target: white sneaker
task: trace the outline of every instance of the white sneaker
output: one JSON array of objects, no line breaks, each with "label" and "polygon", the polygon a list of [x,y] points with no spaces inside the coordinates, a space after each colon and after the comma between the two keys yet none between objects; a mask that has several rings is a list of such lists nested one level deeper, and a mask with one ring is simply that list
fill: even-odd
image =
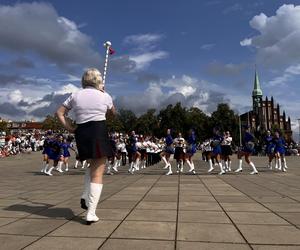
[{"label": "white sneaker", "polygon": [[115,166],[113,167],[111,168],[116,172],[118,172],[118,170]]},{"label": "white sneaker", "polygon": [[[63,173],[63,170],[59,169],[57,171],[61,173]],[[66,169],[66,171],[67,171],[67,170]]]},{"label": "white sneaker", "polygon": [[252,175],[258,174],[258,171],[255,171],[255,170],[249,173]]},{"label": "white sneaker", "polygon": [[49,172],[45,172],[45,174],[49,176],[53,176],[53,174]]},{"label": "white sneaker", "polygon": [[234,171],[237,172],[235,173],[242,172],[242,168],[239,168]]},{"label": "white sneaker", "polygon": [[67,167],[65,170],[66,172],[70,170],[68,169]]}]

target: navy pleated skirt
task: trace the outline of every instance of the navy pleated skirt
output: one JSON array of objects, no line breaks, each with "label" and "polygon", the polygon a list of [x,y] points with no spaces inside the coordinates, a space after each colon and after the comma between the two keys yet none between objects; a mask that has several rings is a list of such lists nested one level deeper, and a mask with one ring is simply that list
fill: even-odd
[{"label": "navy pleated skirt", "polygon": [[79,157],[81,161],[89,159],[98,159],[104,157],[113,157],[113,152],[111,143],[109,139],[108,132],[105,121],[91,121],[86,123],[81,124],[77,124],[77,128],[75,132],[75,138],[77,146]]}]

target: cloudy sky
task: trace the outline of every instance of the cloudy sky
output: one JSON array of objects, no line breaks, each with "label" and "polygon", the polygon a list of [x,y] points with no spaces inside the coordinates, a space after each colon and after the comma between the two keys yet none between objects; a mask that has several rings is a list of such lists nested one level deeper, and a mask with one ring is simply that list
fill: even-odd
[{"label": "cloudy sky", "polygon": [[191,0],[184,1],[176,0],[133,0],[123,1],[73,0],[71,4],[61,0],[43,1],[12,1],[0,0],[0,117],[15,119],[33,119],[41,120],[47,113],[53,113],[66,97],[80,87],[80,78],[84,69],[90,67],[103,68],[104,49],[102,43],[107,40],[111,41],[116,52],[111,58],[107,80],[106,90],[113,96],[117,107],[130,109],[140,114],[149,108],[161,108],[170,103],[182,102],[186,107],[195,106],[210,114],[219,102],[227,102],[238,112],[247,111],[251,105],[251,92],[253,87],[254,69],[256,63],[264,95],[273,96],[292,119],[294,131],[298,129],[296,119],[300,117],[299,110],[300,100],[299,96],[300,88],[298,81],[300,77],[300,1],[239,0],[209,0],[205,1]]}]

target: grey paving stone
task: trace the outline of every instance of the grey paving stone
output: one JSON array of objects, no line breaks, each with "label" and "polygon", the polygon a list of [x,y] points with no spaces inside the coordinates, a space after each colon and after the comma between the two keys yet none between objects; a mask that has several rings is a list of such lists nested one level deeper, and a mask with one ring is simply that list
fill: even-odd
[{"label": "grey paving stone", "polygon": [[166,210],[176,210],[177,208],[177,202],[155,202],[145,201],[141,201],[137,206],[136,208],[139,209],[156,209],[161,210],[159,209]]},{"label": "grey paving stone", "polygon": [[268,209],[257,203],[253,203],[255,202],[251,203],[220,203],[222,207],[223,207],[225,211],[233,211],[239,212],[241,211],[246,212],[244,211],[251,212],[270,212]]},{"label": "grey paving stone", "polygon": [[267,225],[269,226],[263,225],[238,225],[238,227],[249,243],[254,244],[299,244],[300,246],[300,230],[292,226],[273,226]]},{"label": "grey paving stone", "polygon": [[263,203],[294,203],[297,202],[292,199],[288,197],[279,196],[279,195],[277,196],[253,196],[252,198],[257,201]]},{"label": "grey paving stone", "polygon": [[282,246],[276,245],[250,245],[252,246],[254,250],[298,250],[300,249],[300,245],[295,246],[285,245],[280,245]]},{"label": "grey paving stone", "polygon": [[216,202],[213,196],[203,196],[187,195],[180,195],[179,201],[182,202]]},{"label": "grey paving stone", "polygon": [[81,238],[77,237],[75,238],[67,237],[44,237],[31,245],[25,248],[27,250],[38,250],[42,249],[61,250],[78,250],[76,249],[94,250],[98,249],[101,244],[103,243],[105,239],[97,238]]},{"label": "grey paving stone", "polygon": [[295,225],[300,225],[300,213],[283,213],[279,212],[281,213],[277,213],[291,223]]},{"label": "grey paving stone", "polygon": [[131,212],[131,213],[126,219],[126,220],[130,220],[149,221],[154,221],[169,222],[176,221],[177,211],[175,210],[150,210],[140,209],[136,209]]},{"label": "grey paving stone", "polygon": [[231,223],[230,221],[224,212],[208,211],[188,211],[180,210],[178,216],[178,221],[183,222],[190,222],[209,223]]},{"label": "grey paving stone", "polygon": [[172,241],[168,241],[148,240],[141,240],[121,239],[109,239],[101,248],[101,250],[121,250],[119,249],[126,250],[142,250],[140,249],[147,250],[157,250],[161,249],[166,250],[173,250],[174,248],[174,242]]},{"label": "grey paving stone", "polygon": [[177,244],[177,249],[180,250],[220,250],[218,249],[227,250],[247,250],[252,249],[246,244],[240,244],[220,243],[214,243],[194,242],[190,242],[178,241]]},{"label": "grey paving stone", "polygon": [[221,203],[253,203],[254,201],[250,198],[245,195],[241,195],[237,196],[238,195],[233,196],[227,195],[215,195],[216,200]]},{"label": "grey paving stone", "polygon": [[39,237],[28,236],[12,235],[0,235],[0,243],[1,249],[6,250],[18,250],[23,248],[33,242],[37,240]]},{"label": "grey paving stone", "polygon": [[71,221],[67,223],[61,227],[51,233],[50,236],[60,236],[81,237],[108,237],[119,224],[121,222],[117,221],[110,221],[100,220],[100,221],[89,226],[86,225],[83,220],[79,221]]},{"label": "grey paving stone", "polygon": [[2,226],[10,223],[17,220],[17,218],[0,218],[0,228]]},{"label": "grey paving stone", "polygon": [[177,202],[178,196],[179,195],[146,195],[143,199],[143,201],[160,202]]},{"label": "grey paving stone", "polygon": [[181,210],[196,210],[213,211],[222,211],[221,207],[219,206],[217,202],[196,202],[192,201],[190,202],[186,201],[182,201],[181,203],[180,201],[179,208]]},{"label": "grey paving stone", "polygon": [[234,222],[234,223],[239,224],[267,224],[284,225],[288,225],[290,224],[283,219],[273,213],[267,213],[247,212],[228,212],[228,214]]},{"label": "grey paving stone", "polygon": [[116,209],[122,208],[129,209],[130,209],[134,207],[137,203],[137,201],[129,201],[119,200],[121,201],[115,200],[106,200],[100,203],[99,202],[98,208],[104,208],[111,209],[109,208]]},{"label": "grey paving stone", "polygon": [[23,219],[7,225],[0,227],[0,233],[17,234],[31,236],[42,236],[48,233],[61,225],[65,223],[65,221],[64,220],[44,219]]},{"label": "grey paving stone", "polygon": [[127,238],[142,239],[171,240],[175,240],[175,228],[176,226],[174,221],[174,223],[170,222],[156,222],[136,221],[124,221],[120,226],[112,235],[112,238]]},{"label": "grey paving stone", "polygon": [[201,241],[218,242],[241,243],[246,243],[242,237],[234,226],[229,224],[212,224],[190,223],[182,223],[180,222],[178,226],[178,240],[185,241]]},{"label": "grey paving stone", "polygon": [[279,203],[281,204],[275,203],[264,203],[264,205],[273,211],[278,212],[299,212],[300,214],[300,203]]}]

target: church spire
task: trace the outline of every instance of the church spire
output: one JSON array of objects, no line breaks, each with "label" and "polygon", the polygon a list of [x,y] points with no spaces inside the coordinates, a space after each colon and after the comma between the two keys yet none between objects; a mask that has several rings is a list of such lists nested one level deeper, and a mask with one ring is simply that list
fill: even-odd
[{"label": "church spire", "polygon": [[252,97],[262,97],[263,95],[260,85],[260,84],[256,68],[256,64],[255,67],[255,72],[254,87],[252,94]]}]

